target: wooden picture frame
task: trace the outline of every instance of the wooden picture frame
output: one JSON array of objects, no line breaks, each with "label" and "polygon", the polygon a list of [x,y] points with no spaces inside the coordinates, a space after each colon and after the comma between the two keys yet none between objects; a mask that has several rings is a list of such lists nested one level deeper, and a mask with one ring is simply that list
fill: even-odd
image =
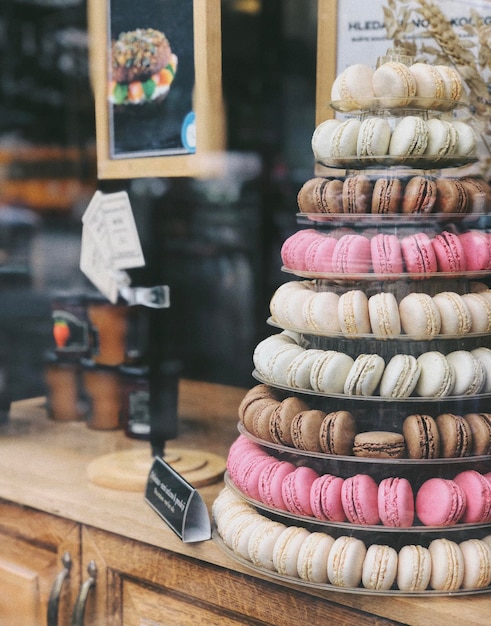
[{"label": "wooden picture frame", "polygon": [[[128,179],[141,177],[206,176],[209,169],[205,155],[221,153],[225,148],[225,128],[222,92],[221,23],[220,0],[160,0],[160,4],[147,0],[125,4],[123,0],[88,0],[89,57],[92,89],[94,93],[97,149],[97,171],[99,179]],[[160,10],[167,11],[169,29],[162,28],[177,58],[186,45],[187,62],[178,63],[175,77],[162,106],[155,102],[117,106],[109,98],[109,87],[111,79],[111,46],[113,38],[117,38],[117,27],[124,24],[123,31],[132,31],[141,28],[157,28],[164,20],[164,15],[158,15],[153,26],[152,19]],[[190,130],[191,141],[187,142],[186,127]],[[172,107],[172,116],[165,114]],[[177,37],[184,32],[187,37]],[[182,12],[186,6],[188,14]]]},{"label": "wooden picture frame", "polygon": [[334,117],[334,112],[329,106],[331,87],[336,75],[337,65],[337,39],[338,5],[337,0],[318,0],[317,50],[316,71],[316,93],[315,124],[318,125],[323,121]]}]

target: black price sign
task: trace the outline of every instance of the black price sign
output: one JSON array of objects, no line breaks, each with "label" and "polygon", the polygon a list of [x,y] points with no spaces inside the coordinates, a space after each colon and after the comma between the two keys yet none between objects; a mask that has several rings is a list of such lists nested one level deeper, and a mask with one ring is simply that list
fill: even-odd
[{"label": "black price sign", "polygon": [[160,458],[155,458],[148,477],[145,495],[145,500],[151,507],[184,542],[194,542],[207,540],[211,538],[211,524],[207,509],[197,490],[168,464]]}]

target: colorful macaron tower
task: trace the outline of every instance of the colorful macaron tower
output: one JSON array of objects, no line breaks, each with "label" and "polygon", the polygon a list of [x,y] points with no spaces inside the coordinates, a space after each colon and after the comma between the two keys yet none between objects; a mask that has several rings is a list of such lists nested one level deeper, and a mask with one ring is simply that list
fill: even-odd
[{"label": "colorful macaron tower", "polygon": [[283,242],[281,256],[287,279],[271,297],[269,323],[275,331],[256,346],[253,355],[255,386],[246,393],[239,409],[239,434],[229,451],[225,487],[213,505],[217,540],[232,557],[262,572],[298,584],[353,593],[449,595],[491,592],[491,289],[491,240],[486,228],[491,195],[487,182],[468,173],[476,159],[476,136],[466,120],[461,79],[453,69],[427,64],[390,52],[373,68],[363,65],[350,66],[335,79],[331,104],[339,116],[320,123],[311,136],[317,175],[304,183],[298,194],[298,230]]}]

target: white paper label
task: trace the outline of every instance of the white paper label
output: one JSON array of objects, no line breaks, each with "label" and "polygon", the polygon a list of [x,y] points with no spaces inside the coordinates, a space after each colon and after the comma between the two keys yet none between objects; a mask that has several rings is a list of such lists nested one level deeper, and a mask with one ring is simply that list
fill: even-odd
[{"label": "white paper label", "polygon": [[82,218],[83,225],[89,230],[96,245],[99,249],[100,254],[110,268],[114,270],[121,270],[144,266],[145,262],[129,198],[127,192],[119,192],[107,194],[97,191],[94,195]]},{"label": "white paper label", "polygon": [[127,192],[119,192],[108,194],[96,191],[82,218],[83,226],[80,265],[81,270],[97,288],[112,303],[116,303],[121,289],[129,287],[131,281],[124,270],[146,265],[129,199]]},{"label": "white paper label", "polygon": [[82,232],[81,254],[80,261],[80,269],[95,286],[111,303],[115,304],[118,300],[119,286],[117,273],[112,270],[107,263],[107,260],[103,257],[92,233],[88,228],[84,226]]}]

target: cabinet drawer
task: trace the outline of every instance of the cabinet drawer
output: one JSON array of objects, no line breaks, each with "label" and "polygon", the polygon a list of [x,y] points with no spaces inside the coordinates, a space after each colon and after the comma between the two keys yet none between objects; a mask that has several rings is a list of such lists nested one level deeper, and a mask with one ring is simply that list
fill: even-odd
[{"label": "cabinet drawer", "polygon": [[188,598],[170,594],[163,590],[152,589],[134,582],[126,580],[123,584],[122,596],[122,621],[125,626],[166,626],[170,624],[179,624],[179,626],[218,626],[243,626],[250,623],[228,613],[219,614],[207,607]]}]

